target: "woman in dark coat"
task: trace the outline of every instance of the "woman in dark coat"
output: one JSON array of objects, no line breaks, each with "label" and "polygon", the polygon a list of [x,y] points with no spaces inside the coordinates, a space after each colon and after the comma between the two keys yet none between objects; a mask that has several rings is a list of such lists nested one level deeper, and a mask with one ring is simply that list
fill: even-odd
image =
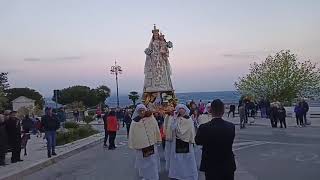
[{"label": "woman in dark coat", "polygon": [[280,124],[280,128],[287,128],[286,123],[286,112],[285,108],[281,105],[279,109],[278,110],[278,115]]},{"label": "woman in dark coat", "polygon": [[129,136],[129,132],[131,123],[132,122],[131,115],[129,112],[126,112],[124,117],[124,121],[123,122],[125,123],[127,131],[127,136]]},{"label": "woman in dark coat", "polygon": [[278,109],[275,103],[274,102],[271,106],[270,111],[270,119],[272,128],[277,128],[278,118]]},{"label": "woman in dark coat", "polygon": [[294,111],[296,115],[296,122],[298,127],[302,127],[304,126],[303,117],[303,108],[301,103],[298,103],[295,107]]},{"label": "woman in dark coat", "polygon": [[29,133],[30,131],[33,127],[33,122],[31,118],[30,119],[29,115],[25,115],[25,117],[22,121],[22,128],[24,132],[25,133]]},{"label": "woman in dark coat", "polygon": [[9,119],[5,121],[6,129],[8,136],[9,145],[12,151],[11,163],[15,163],[20,161],[24,161],[20,159],[21,147],[21,128],[20,121],[16,116],[16,112],[14,111],[10,113],[10,115]]},{"label": "woman in dark coat", "polygon": [[1,113],[0,116],[0,166],[2,166],[6,165],[5,162],[5,156],[7,149],[7,143],[8,143],[7,139],[7,137],[8,139],[7,134],[5,126],[5,118]]}]

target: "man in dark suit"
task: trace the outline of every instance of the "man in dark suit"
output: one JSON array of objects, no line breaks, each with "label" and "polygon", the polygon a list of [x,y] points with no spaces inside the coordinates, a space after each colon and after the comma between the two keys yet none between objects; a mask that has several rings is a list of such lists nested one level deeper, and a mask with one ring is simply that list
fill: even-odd
[{"label": "man in dark suit", "polygon": [[221,100],[217,99],[211,103],[211,111],[214,118],[209,122],[200,126],[197,132],[195,139],[197,145],[203,146],[202,153],[202,159],[200,169],[201,171],[205,172],[206,180],[234,180],[234,174],[236,167],[234,156],[232,149],[233,144],[235,136],[235,126],[231,123],[223,120],[222,117],[224,114],[224,104]]}]

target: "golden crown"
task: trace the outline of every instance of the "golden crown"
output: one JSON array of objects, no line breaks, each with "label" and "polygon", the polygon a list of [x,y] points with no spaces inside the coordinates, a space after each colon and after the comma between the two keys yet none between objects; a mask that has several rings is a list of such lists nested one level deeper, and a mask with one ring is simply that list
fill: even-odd
[{"label": "golden crown", "polygon": [[152,31],[153,34],[158,33],[159,33],[159,29],[157,29],[155,23],[154,25],[154,29]]}]

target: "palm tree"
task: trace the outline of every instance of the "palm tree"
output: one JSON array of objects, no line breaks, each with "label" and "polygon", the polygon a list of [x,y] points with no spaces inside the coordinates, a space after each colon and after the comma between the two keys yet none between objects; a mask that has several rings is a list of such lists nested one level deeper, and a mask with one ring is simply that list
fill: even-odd
[{"label": "palm tree", "polygon": [[139,92],[133,91],[128,94],[130,95],[128,95],[130,100],[132,100],[134,106],[136,106],[136,102],[140,97],[138,93]]}]

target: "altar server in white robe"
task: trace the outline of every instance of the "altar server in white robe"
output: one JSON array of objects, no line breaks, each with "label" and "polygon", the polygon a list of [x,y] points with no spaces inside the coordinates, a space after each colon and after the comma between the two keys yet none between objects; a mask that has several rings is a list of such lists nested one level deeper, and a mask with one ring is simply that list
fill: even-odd
[{"label": "altar server in white robe", "polygon": [[129,136],[129,148],[136,150],[136,157],[135,168],[137,168],[139,172],[139,176],[146,180],[159,180],[160,164],[160,159],[157,147],[157,144],[162,142],[159,128],[156,120],[152,114],[148,112],[146,107],[142,103],[136,107],[136,108],[132,117],[133,120],[130,127]]},{"label": "altar server in white robe", "polygon": [[194,150],[195,136],[195,130],[193,122],[189,116],[190,111],[184,104],[180,104],[176,106],[176,114],[173,121],[171,125],[172,136],[171,151],[170,150],[169,178],[181,180],[198,180],[198,174],[195,156]]},{"label": "altar server in white robe", "polygon": [[[197,128],[201,127],[199,126],[201,125],[211,121],[213,117],[212,118],[211,111],[211,103],[208,103],[205,108],[204,113],[200,115],[198,119],[199,119],[198,121]],[[195,153],[197,165],[198,169],[200,169],[201,160],[202,156],[202,146],[197,146],[199,145],[195,146]]]}]

